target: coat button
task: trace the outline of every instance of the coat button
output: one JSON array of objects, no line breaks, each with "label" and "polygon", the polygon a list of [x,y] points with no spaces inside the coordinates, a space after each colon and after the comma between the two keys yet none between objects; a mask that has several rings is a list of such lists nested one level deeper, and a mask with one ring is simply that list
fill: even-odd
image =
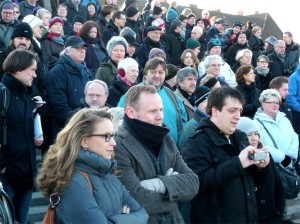
[{"label": "coat button", "polygon": [[261,204],[265,204],[265,200],[262,199],[261,202]]}]

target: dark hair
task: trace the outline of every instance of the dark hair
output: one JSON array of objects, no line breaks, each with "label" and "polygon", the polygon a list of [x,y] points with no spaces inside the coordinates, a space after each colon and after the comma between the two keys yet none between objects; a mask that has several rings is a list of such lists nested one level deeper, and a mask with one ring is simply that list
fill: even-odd
[{"label": "dark hair", "polygon": [[272,89],[277,89],[281,88],[283,84],[287,83],[288,85],[289,79],[287,77],[283,76],[278,76],[280,77],[276,77],[271,80],[269,84],[269,88]]},{"label": "dark hair", "polygon": [[87,39],[88,35],[90,30],[95,27],[97,30],[97,37],[99,40],[100,42],[101,36],[101,31],[98,24],[95,22],[90,20],[90,21],[85,22],[80,30],[79,34],[80,36],[83,40]]},{"label": "dark hair", "polygon": [[288,37],[293,38],[293,36],[291,32],[289,31],[285,31],[287,32],[282,33],[288,35]]},{"label": "dark hair", "polygon": [[253,72],[254,70],[253,66],[249,65],[243,65],[239,67],[236,72],[236,82],[239,84],[245,83],[245,80],[243,76],[249,73],[252,68]]},{"label": "dark hair", "polygon": [[235,89],[231,87],[223,86],[225,87],[219,88],[214,90],[209,94],[206,109],[206,113],[209,115],[211,115],[212,109],[212,107],[215,107],[217,110],[222,111],[222,110],[225,105],[226,99],[231,98],[235,100],[236,100],[242,104],[244,104],[244,100],[241,94]]},{"label": "dark hair", "polygon": [[148,72],[150,70],[155,69],[160,65],[162,65],[164,69],[166,74],[167,74],[168,70],[167,72],[167,66],[165,61],[157,57],[155,57],[150,59],[149,59],[146,64],[143,71],[143,76],[145,76]]},{"label": "dark hair", "polygon": [[115,11],[115,7],[111,5],[105,5],[101,7],[100,14],[104,17],[105,17],[110,14],[111,14],[111,12]]},{"label": "dark hair", "polygon": [[182,23],[183,20],[187,20],[188,19],[187,16],[181,14],[181,16],[180,14],[178,18]]},{"label": "dark hair", "polygon": [[157,91],[155,87],[151,85],[137,85],[132,87],[130,87],[125,96],[125,100],[124,107],[125,108],[129,106],[135,108],[133,109],[139,110],[138,106],[140,105],[138,103],[141,93],[145,93],[144,92],[153,94],[157,93]]},{"label": "dark hair", "polygon": [[16,72],[23,71],[30,67],[33,63],[35,59],[36,62],[37,58],[37,55],[34,53],[27,50],[21,49],[17,49],[9,53],[9,54],[4,61],[2,68],[5,73],[10,74],[15,74]]},{"label": "dark hair", "polygon": [[126,17],[125,12],[121,11],[115,11],[112,17],[112,20],[114,23],[115,19],[120,19],[121,17],[121,15],[125,15]]}]

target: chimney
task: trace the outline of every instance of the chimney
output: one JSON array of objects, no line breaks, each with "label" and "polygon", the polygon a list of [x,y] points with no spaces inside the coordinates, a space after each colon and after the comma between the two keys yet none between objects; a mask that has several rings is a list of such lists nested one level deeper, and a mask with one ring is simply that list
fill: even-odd
[{"label": "chimney", "polygon": [[243,11],[238,11],[237,14],[239,16],[243,16]]}]

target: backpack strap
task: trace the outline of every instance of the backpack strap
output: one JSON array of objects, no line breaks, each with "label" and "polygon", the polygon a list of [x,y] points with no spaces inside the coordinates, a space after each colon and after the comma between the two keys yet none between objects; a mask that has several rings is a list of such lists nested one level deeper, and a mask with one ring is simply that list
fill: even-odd
[{"label": "backpack strap", "polygon": [[166,87],[164,87],[165,90],[167,94],[170,98],[176,110],[177,124],[178,137],[182,129],[182,124],[181,113],[181,109],[177,100],[176,94],[173,91]]},{"label": "backpack strap", "polygon": [[274,146],[278,149],[277,145],[274,139],[269,131],[262,122],[261,120],[257,119],[257,120],[263,127],[266,131]]}]

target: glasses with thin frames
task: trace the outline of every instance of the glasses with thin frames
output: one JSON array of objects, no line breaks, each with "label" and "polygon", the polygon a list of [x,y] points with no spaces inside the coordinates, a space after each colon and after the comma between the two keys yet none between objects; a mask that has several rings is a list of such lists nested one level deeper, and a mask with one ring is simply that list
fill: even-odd
[{"label": "glasses with thin frames", "polygon": [[104,137],[106,142],[110,142],[112,139],[113,138],[114,138],[116,134],[114,133],[112,134],[94,134],[90,135],[90,137],[94,136],[99,137]]}]

